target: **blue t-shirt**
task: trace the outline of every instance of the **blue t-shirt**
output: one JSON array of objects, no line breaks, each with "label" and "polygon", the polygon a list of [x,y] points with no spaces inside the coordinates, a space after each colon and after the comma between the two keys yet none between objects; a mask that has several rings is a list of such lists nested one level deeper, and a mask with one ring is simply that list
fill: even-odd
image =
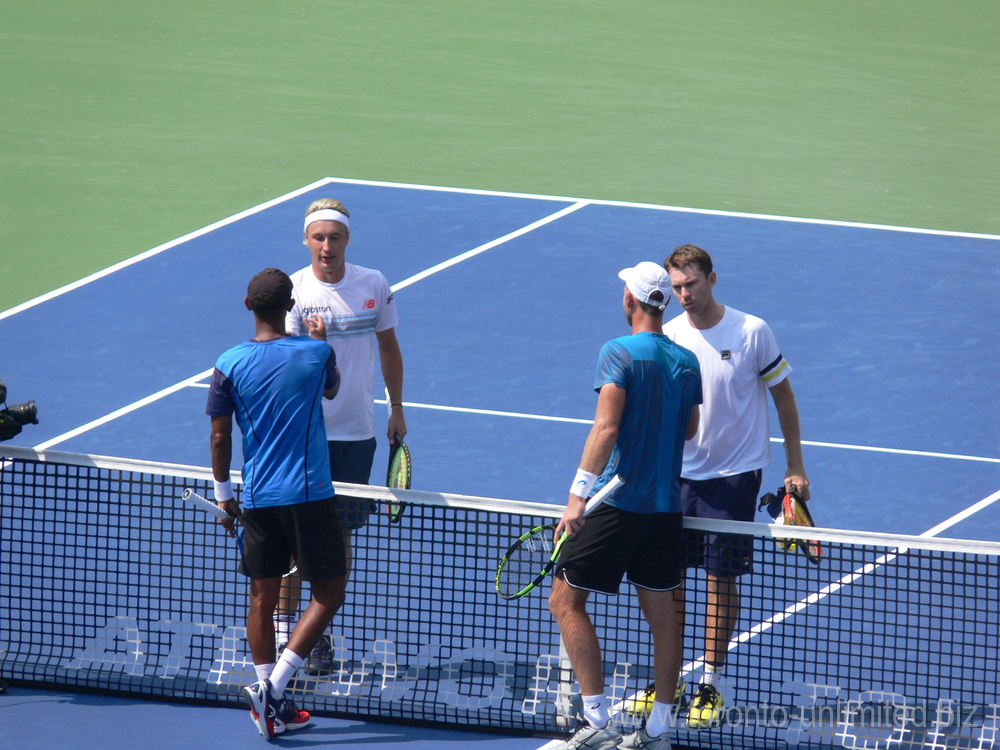
[{"label": "blue t-shirt", "polygon": [[327,342],[295,336],[263,342],[248,341],[231,348],[218,359],[211,381],[206,412],[210,417],[234,415],[243,436],[243,505],[250,508],[295,504],[334,496],[322,407],[323,391],[337,386],[336,356]]},{"label": "blue t-shirt", "polygon": [[664,335],[644,332],[611,340],[601,350],[596,374],[595,391],[610,382],[626,390],[626,400],[615,446],[606,468],[594,486],[597,490],[616,474],[620,474],[625,482],[605,502],[620,509],[638,513],[681,512],[679,485],[686,431],[693,405],[702,403],[701,375],[697,359],[692,352],[674,343]]}]

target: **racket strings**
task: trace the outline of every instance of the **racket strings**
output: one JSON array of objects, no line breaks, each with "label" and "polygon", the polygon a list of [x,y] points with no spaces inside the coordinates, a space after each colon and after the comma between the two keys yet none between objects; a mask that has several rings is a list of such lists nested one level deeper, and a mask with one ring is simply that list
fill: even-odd
[{"label": "racket strings", "polygon": [[552,537],[554,527],[547,526],[536,529],[521,539],[508,553],[504,564],[497,577],[497,588],[501,596],[514,596],[536,581],[539,576],[544,574],[555,549],[555,544]]},{"label": "racket strings", "polygon": [[408,489],[411,482],[411,464],[408,451],[402,450],[398,450],[393,460],[389,473],[389,482],[388,486],[398,489]]},{"label": "racket strings", "polygon": [[[411,488],[412,478],[412,467],[409,449],[397,433],[395,446],[390,455],[390,459],[387,471],[386,486],[392,489],[400,489],[407,490]],[[401,519],[405,509],[405,504],[397,501],[390,501],[385,505],[391,523],[398,523]]]}]

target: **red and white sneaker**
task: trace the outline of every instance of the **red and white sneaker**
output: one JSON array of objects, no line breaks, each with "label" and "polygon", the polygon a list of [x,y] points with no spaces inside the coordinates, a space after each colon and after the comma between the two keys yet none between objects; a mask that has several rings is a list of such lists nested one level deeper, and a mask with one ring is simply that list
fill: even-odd
[{"label": "red and white sneaker", "polygon": [[291,699],[285,696],[275,700],[271,695],[271,681],[264,679],[244,688],[242,692],[245,701],[249,707],[252,719],[263,737],[270,739],[287,731],[292,731],[304,728],[311,722],[311,716],[307,711],[299,710]]},{"label": "red and white sneaker", "polygon": [[298,709],[290,698],[284,697],[276,701],[272,699],[274,732],[275,734],[302,729],[310,723],[311,717],[307,711]]}]

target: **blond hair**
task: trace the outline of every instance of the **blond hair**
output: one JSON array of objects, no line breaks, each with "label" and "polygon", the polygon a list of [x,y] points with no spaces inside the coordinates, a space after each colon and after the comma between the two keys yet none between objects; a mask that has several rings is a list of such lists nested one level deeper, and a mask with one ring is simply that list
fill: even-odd
[{"label": "blond hair", "polygon": [[338,200],[330,198],[321,198],[311,202],[305,213],[305,217],[318,210],[331,209],[340,212],[349,218],[350,214],[346,207]]}]

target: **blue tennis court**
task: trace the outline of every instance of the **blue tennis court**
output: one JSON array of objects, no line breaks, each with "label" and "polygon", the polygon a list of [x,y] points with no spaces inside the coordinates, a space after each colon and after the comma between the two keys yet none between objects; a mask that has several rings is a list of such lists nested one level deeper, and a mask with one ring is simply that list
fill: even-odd
[{"label": "blue tennis court", "polygon": [[[662,260],[675,245],[691,240],[712,252],[719,275],[717,299],[767,319],[792,366],[819,523],[826,526],[920,534],[1000,488],[1000,430],[982,409],[999,401],[994,359],[1000,337],[996,300],[1000,238],[728,214],[605,202],[332,180],[323,181],[151,251],[85,282],[2,314],[0,335],[11,353],[3,372],[13,402],[36,399],[42,423],[23,432],[14,444],[195,465],[207,465],[207,418],[203,417],[204,386],[217,354],[250,335],[251,320],[240,305],[249,276],[269,264],[293,271],[309,263],[298,221],[309,201],[323,195],[339,196],[356,217],[347,260],[383,270],[396,291],[406,372],[405,392],[418,489],[561,503],[593,414],[592,372],[600,344],[624,330],[617,271],[642,259]],[[1000,515],[986,508],[948,534],[1000,539]],[[777,469],[765,476],[765,488],[781,480]]]},{"label": "blue tennis court", "polygon": [[[383,270],[396,292],[406,376],[404,389],[415,489],[562,504],[597,403],[591,383],[601,343],[625,332],[618,270],[642,260],[662,261],[674,246],[690,241],[710,250],[719,275],[717,300],[769,321],[789,362],[802,420],[805,455],[818,525],[859,530],[1000,540],[1000,431],[990,414],[1000,395],[994,367],[1000,328],[995,300],[1000,237],[746,215],[591,200],[327,179],[191,234],[0,316],[0,339],[14,356],[2,369],[11,403],[36,399],[40,421],[11,442],[19,446],[200,466],[208,465],[208,418],[204,416],[205,387],[217,354],[251,335],[252,320],[241,304],[249,277],[268,265],[291,272],[308,264],[299,217],[315,197],[339,197],[352,211],[352,238],[347,261]],[[344,726],[331,719],[326,740],[347,748],[386,741],[339,735]],[[774,442],[776,462],[765,475],[765,489],[781,483],[781,445]],[[375,467],[386,463],[381,444]]]}]

